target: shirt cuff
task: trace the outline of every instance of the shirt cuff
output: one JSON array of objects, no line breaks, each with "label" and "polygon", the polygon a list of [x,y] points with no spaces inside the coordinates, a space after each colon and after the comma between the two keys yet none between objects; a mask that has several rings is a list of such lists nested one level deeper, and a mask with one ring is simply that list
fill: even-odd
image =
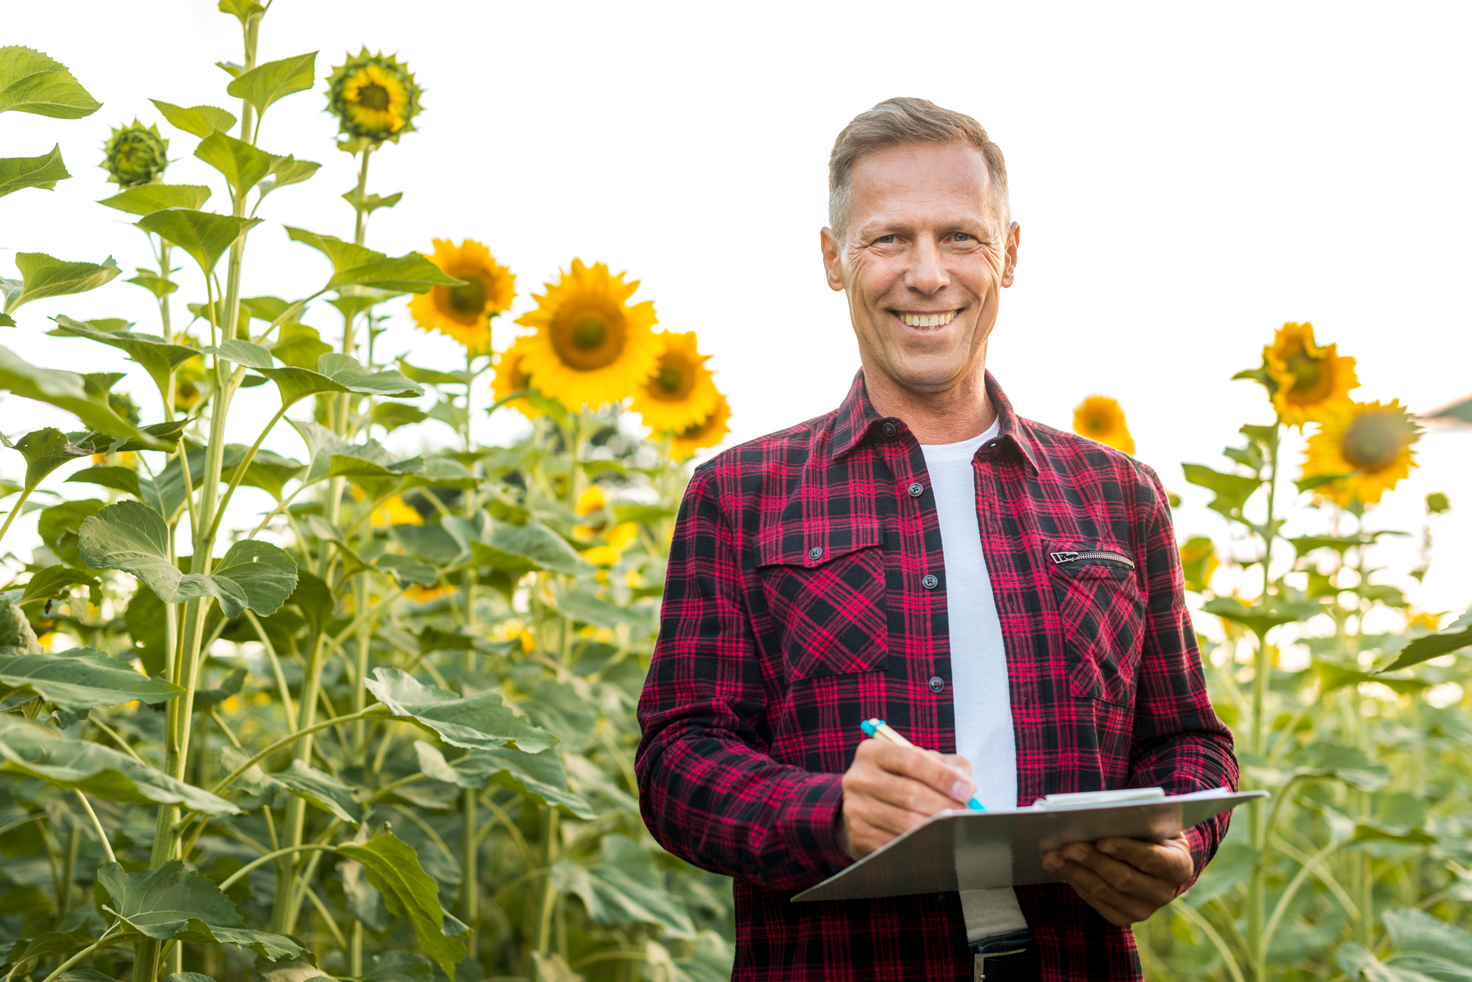
[{"label": "shirt cuff", "polygon": [[786,823],[790,839],[791,855],[812,857],[811,865],[827,877],[852,864],[853,860],[844,850],[839,837],[839,825],[843,796],[841,774],[813,773],[793,790],[788,819]]}]

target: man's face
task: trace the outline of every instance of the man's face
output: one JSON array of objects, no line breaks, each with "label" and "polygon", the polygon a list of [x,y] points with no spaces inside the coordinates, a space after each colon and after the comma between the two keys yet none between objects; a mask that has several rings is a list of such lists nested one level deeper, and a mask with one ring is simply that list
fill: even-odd
[{"label": "man's face", "polygon": [[991,181],[982,153],[968,146],[917,144],[891,148],[861,157],[852,170],[850,221],[843,242],[823,229],[823,254],[830,287],[845,292],[866,371],[882,373],[891,383],[920,396],[942,393],[975,378],[985,359],[986,343],[997,316],[1000,290],[1012,284],[1020,236],[1018,225],[1004,226],[994,210]]}]

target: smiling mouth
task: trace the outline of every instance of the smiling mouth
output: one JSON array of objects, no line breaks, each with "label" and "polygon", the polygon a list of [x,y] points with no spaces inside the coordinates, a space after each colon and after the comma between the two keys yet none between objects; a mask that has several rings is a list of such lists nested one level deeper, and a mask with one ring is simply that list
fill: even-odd
[{"label": "smiling mouth", "polygon": [[948,325],[960,313],[959,309],[938,313],[915,313],[899,311],[890,311],[909,327],[921,329],[936,329]]}]

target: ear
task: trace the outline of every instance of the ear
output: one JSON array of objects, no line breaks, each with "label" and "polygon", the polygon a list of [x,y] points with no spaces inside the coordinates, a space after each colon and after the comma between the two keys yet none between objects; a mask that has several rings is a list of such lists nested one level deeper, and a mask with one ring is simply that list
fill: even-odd
[{"label": "ear", "polygon": [[832,230],[825,226],[820,231],[821,248],[827,281],[830,288],[836,292],[842,292],[844,288],[841,272],[840,251],[840,245]]},{"label": "ear", "polygon": [[1001,278],[1001,286],[1010,287],[1014,281],[1020,243],[1020,226],[1015,222],[1011,224],[1007,237],[1004,266]]}]

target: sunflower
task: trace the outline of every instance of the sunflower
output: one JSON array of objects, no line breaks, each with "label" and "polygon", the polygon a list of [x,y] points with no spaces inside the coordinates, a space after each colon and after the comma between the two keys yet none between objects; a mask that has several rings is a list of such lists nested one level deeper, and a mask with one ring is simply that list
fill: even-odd
[{"label": "sunflower", "polygon": [[434,286],[429,292],[414,296],[408,305],[415,322],[423,329],[437,331],[455,338],[473,355],[488,353],[491,339],[490,320],[509,309],[515,296],[515,277],[507,268],[498,264],[485,245],[467,238],[457,247],[449,240],[434,239],[431,261],[445,273],[466,282],[458,286]]},{"label": "sunflower", "polygon": [[328,80],[328,110],[339,118],[341,133],[350,138],[341,146],[352,151],[379,145],[385,141],[397,142],[400,135],[413,129],[412,120],[420,109],[419,100],[421,92],[407,66],[399,63],[395,57],[369,53],[365,46],[357,57],[348,57],[344,64],[335,68]]},{"label": "sunflower", "polygon": [[678,461],[687,460],[700,450],[718,445],[729,432],[730,411],[726,398],[718,392],[718,400],[710,415],[700,422],[685,429],[672,434],[671,455]]},{"label": "sunflower", "polygon": [[575,258],[569,272],[562,273],[558,282],[546,284],[546,295],[533,295],[540,304],[515,322],[535,329],[522,358],[522,370],[534,378],[539,391],[572,407],[617,402],[633,394],[658,370],[661,345],[651,329],[657,321],[652,301],[629,305],[625,303],[638,287],[638,281],[623,283],[624,272],[613,277],[604,263],[588,267]]},{"label": "sunflower", "polygon": [[1089,396],[1074,410],[1073,429],[1077,433],[1131,455],[1135,452],[1135,443],[1128,429],[1123,411],[1116,400],[1102,396]]},{"label": "sunflower", "polygon": [[[529,337],[520,337],[505,351],[498,356],[492,383],[492,394],[498,403],[515,392],[534,387],[529,376],[524,369],[522,361],[529,345]],[[516,410],[530,420],[543,415],[527,398],[518,398],[504,404]]]},{"label": "sunflower", "polygon": [[154,182],[161,178],[167,164],[168,140],[162,137],[156,125],[144,126],[135,118],[132,124],[112,130],[110,138],[104,146],[105,158],[100,166],[109,172],[108,182],[127,188]]},{"label": "sunflower", "polygon": [[1179,546],[1180,559],[1185,580],[1185,589],[1197,592],[1204,592],[1209,586],[1212,576],[1220,564],[1213,541],[1209,538],[1200,536],[1190,538]]},{"label": "sunflower", "polygon": [[1393,401],[1387,405],[1379,403],[1347,403],[1325,416],[1320,430],[1308,439],[1302,477],[1337,476],[1335,480],[1320,486],[1317,492],[1344,507],[1355,499],[1364,505],[1377,505],[1383,493],[1408,476],[1411,467],[1416,466],[1411,447],[1419,439],[1421,431],[1405,408]]},{"label": "sunflower", "polygon": [[657,432],[683,430],[700,422],[710,415],[720,397],[711,373],[704,364],[708,357],[698,354],[695,333],[662,332],[656,335],[662,346],[656,371],[639,389],[634,396],[632,408],[641,414],[646,425]]},{"label": "sunflower", "polygon": [[1285,323],[1276,334],[1273,344],[1263,349],[1264,367],[1274,405],[1283,424],[1302,427],[1305,422],[1318,422],[1335,408],[1349,403],[1348,392],[1358,386],[1354,357],[1337,356],[1337,345],[1317,346],[1311,323]]},{"label": "sunflower", "polygon": [[371,524],[376,528],[385,528],[397,525],[423,525],[423,517],[414,507],[405,502],[401,496],[394,495],[377,508],[371,515]]}]

